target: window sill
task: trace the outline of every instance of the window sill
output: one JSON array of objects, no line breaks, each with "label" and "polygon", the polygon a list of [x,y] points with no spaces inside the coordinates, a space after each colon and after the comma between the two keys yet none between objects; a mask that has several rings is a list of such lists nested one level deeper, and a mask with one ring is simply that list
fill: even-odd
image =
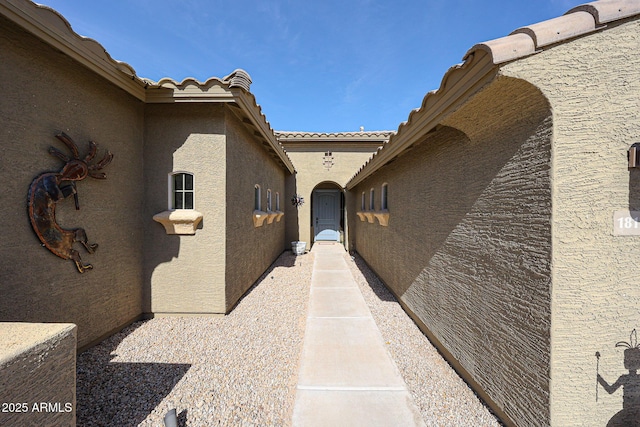
[{"label": "window sill", "polygon": [[165,230],[168,235],[194,235],[199,224],[203,218],[203,215],[197,211],[189,209],[178,209],[174,210],[170,210],[159,213],[153,216],[153,219],[164,226]]},{"label": "window sill", "polygon": [[389,211],[385,209],[385,210],[378,211],[374,212],[374,215],[376,219],[378,219],[379,224],[382,226],[388,226],[389,216]]},{"label": "window sill", "polygon": [[380,211],[362,211],[356,212],[360,220],[364,222],[365,220],[369,223],[374,223],[376,218],[381,226],[388,226],[389,216],[389,210],[382,210]]},{"label": "window sill", "polygon": [[364,214],[364,215],[367,220],[368,223],[374,223],[374,212],[372,211],[367,211],[362,213]]},{"label": "window sill", "polygon": [[281,219],[284,214],[284,212],[278,211],[267,211],[267,222],[268,224],[272,224],[274,219],[279,223]]},{"label": "window sill", "polygon": [[253,219],[254,227],[258,227],[262,226],[265,221],[268,217],[268,213],[263,211],[254,210],[253,213]]}]

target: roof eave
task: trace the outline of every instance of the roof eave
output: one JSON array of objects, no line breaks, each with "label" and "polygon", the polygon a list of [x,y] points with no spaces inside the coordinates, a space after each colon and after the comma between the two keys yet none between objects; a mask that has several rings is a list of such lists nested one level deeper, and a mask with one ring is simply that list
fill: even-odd
[{"label": "roof eave", "polygon": [[3,0],[0,4],[0,13],[18,25],[95,73],[106,79],[140,100],[144,100],[146,82],[136,76],[134,69],[126,63],[115,60],[109,56],[104,47],[95,40],[81,36],[75,33],[66,19],[53,9],[27,1],[17,0]]},{"label": "roof eave", "polygon": [[398,156],[403,151],[415,143],[438,124],[448,113],[456,109],[473,94],[490,81],[496,76],[498,68],[492,61],[490,55],[479,52],[468,54],[464,63],[455,66],[449,69],[443,78],[440,89],[428,93],[424,98],[421,107],[411,112],[407,121],[401,124],[395,134],[391,136],[388,143],[371,158],[349,181],[346,185],[347,190],[353,188],[383,166]]},{"label": "roof eave", "polygon": [[277,157],[291,174],[295,173],[295,168],[291,160],[286,154],[285,150],[278,141],[274,132],[267,121],[265,117],[255,103],[255,98],[250,93],[243,89],[237,88],[232,88],[231,91],[236,102],[248,117],[253,127],[257,129],[258,135],[262,137],[273,151]]}]

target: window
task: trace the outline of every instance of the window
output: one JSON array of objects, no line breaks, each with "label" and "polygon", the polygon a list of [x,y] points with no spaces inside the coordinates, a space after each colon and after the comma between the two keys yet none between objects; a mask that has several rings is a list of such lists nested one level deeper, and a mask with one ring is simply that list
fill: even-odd
[{"label": "window", "polygon": [[365,211],[366,207],[365,200],[365,192],[362,192],[361,199],[361,211]]},{"label": "window", "polygon": [[270,189],[268,189],[267,192],[267,211],[272,211],[272,194]]},{"label": "window", "polygon": [[375,193],[373,188],[371,188],[370,191],[369,210],[373,211],[374,209],[375,211]]},{"label": "window", "polygon": [[194,178],[193,174],[186,172],[178,172],[170,175],[171,189],[170,209],[194,209]]},{"label": "window", "polygon": [[279,192],[276,192],[276,211],[280,211],[280,196]]},{"label": "window", "polygon": [[254,209],[258,211],[262,210],[261,209],[261,190],[260,186],[256,184],[254,190]]},{"label": "window", "polygon": [[387,210],[388,208],[387,197],[388,189],[388,185],[389,184],[385,183],[382,185],[381,192],[381,210]]}]

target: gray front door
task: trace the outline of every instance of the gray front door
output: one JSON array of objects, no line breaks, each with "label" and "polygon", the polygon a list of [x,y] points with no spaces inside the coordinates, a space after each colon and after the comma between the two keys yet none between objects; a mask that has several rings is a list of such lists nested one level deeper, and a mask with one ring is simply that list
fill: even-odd
[{"label": "gray front door", "polygon": [[313,193],[313,209],[314,241],[324,240],[339,241],[340,215],[340,190],[315,190]]}]

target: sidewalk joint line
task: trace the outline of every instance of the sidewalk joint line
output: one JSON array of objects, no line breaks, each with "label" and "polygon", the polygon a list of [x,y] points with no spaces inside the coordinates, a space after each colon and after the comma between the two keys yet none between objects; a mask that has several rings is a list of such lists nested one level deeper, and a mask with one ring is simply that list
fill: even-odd
[{"label": "sidewalk joint line", "polygon": [[298,385],[297,389],[301,390],[318,391],[384,391],[407,391],[407,387],[391,386],[387,387],[381,386],[375,387],[377,386],[351,386],[353,387],[345,386],[318,386]]}]

